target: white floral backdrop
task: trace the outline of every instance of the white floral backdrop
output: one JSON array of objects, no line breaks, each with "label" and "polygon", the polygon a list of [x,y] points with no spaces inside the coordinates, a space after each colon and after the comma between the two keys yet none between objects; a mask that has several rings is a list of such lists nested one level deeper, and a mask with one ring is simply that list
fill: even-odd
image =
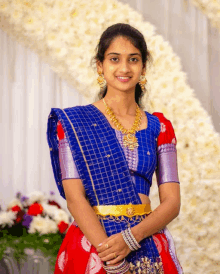
[{"label": "white floral backdrop", "polygon": [[[169,226],[176,243],[177,252],[185,273],[216,273],[220,272],[219,260],[220,256],[220,245],[216,238],[220,231],[217,219],[219,204],[218,198],[220,187],[220,136],[214,129],[211,118],[195,95],[194,89],[190,88],[186,80],[186,75],[182,70],[180,59],[174,52],[170,44],[161,35],[157,35],[154,26],[148,22],[143,21],[143,17],[129,6],[113,0],[107,2],[93,1],[58,1],[52,0],[30,1],[1,1],[0,9],[1,21],[1,28],[19,42],[40,55],[44,61],[51,65],[52,70],[69,84],[75,87],[86,99],[90,103],[95,100],[98,88],[97,83],[97,76],[92,68],[88,66],[101,33],[109,26],[115,23],[122,22],[128,23],[140,30],[144,35],[150,50],[154,58],[154,66],[147,72],[148,88],[152,92],[143,99],[148,112],[158,111],[163,112],[166,117],[171,120],[175,130],[177,139],[178,162],[181,185],[182,202],[181,213]],[[154,208],[158,203],[158,195],[154,176],[153,188],[151,192],[151,198]],[[80,18],[80,29],[77,23]]]},{"label": "white floral backdrop", "polygon": [[190,0],[192,4],[196,6],[199,9],[208,17],[211,22],[212,26],[218,28],[219,31],[220,29],[220,1],[218,0]]}]

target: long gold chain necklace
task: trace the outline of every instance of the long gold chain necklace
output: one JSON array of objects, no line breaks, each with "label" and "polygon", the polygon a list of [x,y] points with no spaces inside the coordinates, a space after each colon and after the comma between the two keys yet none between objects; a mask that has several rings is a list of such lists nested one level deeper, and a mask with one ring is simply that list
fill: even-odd
[{"label": "long gold chain necklace", "polygon": [[136,131],[137,131],[140,126],[142,117],[142,114],[138,105],[136,104],[137,105],[136,110],[135,120],[133,125],[130,130],[125,129],[121,123],[119,121],[110,107],[108,106],[103,97],[103,101],[106,107],[105,113],[106,112],[110,117],[110,119],[114,124],[117,128],[119,130],[124,134],[125,134],[123,138],[123,143],[124,147],[128,147],[131,150],[135,150],[133,149],[139,146],[137,138],[135,136]]}]

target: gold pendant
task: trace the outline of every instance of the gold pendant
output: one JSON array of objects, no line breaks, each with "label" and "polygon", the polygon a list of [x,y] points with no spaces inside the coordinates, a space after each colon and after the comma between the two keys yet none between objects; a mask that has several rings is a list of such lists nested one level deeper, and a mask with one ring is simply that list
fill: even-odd
[{"label": "gold pendant", "polygon": [[123,143],[124,147],[128,147],[131,150],[135,150],[133,149],[139,146],[137,139],[134,134],[128,133],[130,134],[124,135],[123,139]]}]

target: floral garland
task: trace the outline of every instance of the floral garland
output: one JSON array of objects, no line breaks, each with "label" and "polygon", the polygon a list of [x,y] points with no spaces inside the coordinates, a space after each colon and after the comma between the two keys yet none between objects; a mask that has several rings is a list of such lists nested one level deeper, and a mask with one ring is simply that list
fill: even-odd
[{"label": "floral garland", "polygon": [[191,3],[204,13],[209,19],[211,23],[212,27],[214,27],[218,29],[220,32],[220,1],[218,0],[191,0]]},{"label": "floral garland", "polygon": [[[143,97],[143,104],[149,112],[158,111],[163,113],[165,117],[171,120],[175,130],[177,141],[179,176],[181,184],[181,213],[169,226],[176,242],[177,252],[185,273],[210,273],[212,269],[220,271],[218,261],[220,257],[220,245],[216,238],[220,231],[220,226],[214,220],[218,214],[220,181],[220,136],[214,129],[211,118],[196,97],[194,91],[188,86],[186,73],[182,71],[180,59],[174,52],[168,41],[164,41],[162,36],[155,34],[155,27],[149,23],[144,21],[142,15],[135,11],[127,4],[121,3],[115,0],[103,1],[94,0],[90,1],[84,0],[31,0],[1,0],[0,8],[1,28],[18,41],[40,55],[58,75],[74,86],[91,103],[95,101],[99,88],[97,82],[98,74],[89,66],[91,59],[95,54],[95,48],[103,31],[110,25],[120,22],[127,23],[133,26],[143,33],[154,60],[154,65],[147,71],[148,90],[154,90]],[[158,190],[156,186],[156,180],[154,175],[151,196],[154,205],[158,204]]]}]

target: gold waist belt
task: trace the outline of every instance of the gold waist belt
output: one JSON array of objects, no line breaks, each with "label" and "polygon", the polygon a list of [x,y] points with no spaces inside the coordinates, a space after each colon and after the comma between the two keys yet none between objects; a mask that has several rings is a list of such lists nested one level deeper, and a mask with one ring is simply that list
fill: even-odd
[{"label": "gold waist belt", "polygon": [[136,205],[130,204],[126,205],[109,205],[93,206],[93,208],[96,214],[99,215],[104,216],[109,215],[118,217],[119,216],[123,215],[128,217],[132,217],[136,215],[141,215],[148,214],[152,212],[150,204],[138,204]]}]

